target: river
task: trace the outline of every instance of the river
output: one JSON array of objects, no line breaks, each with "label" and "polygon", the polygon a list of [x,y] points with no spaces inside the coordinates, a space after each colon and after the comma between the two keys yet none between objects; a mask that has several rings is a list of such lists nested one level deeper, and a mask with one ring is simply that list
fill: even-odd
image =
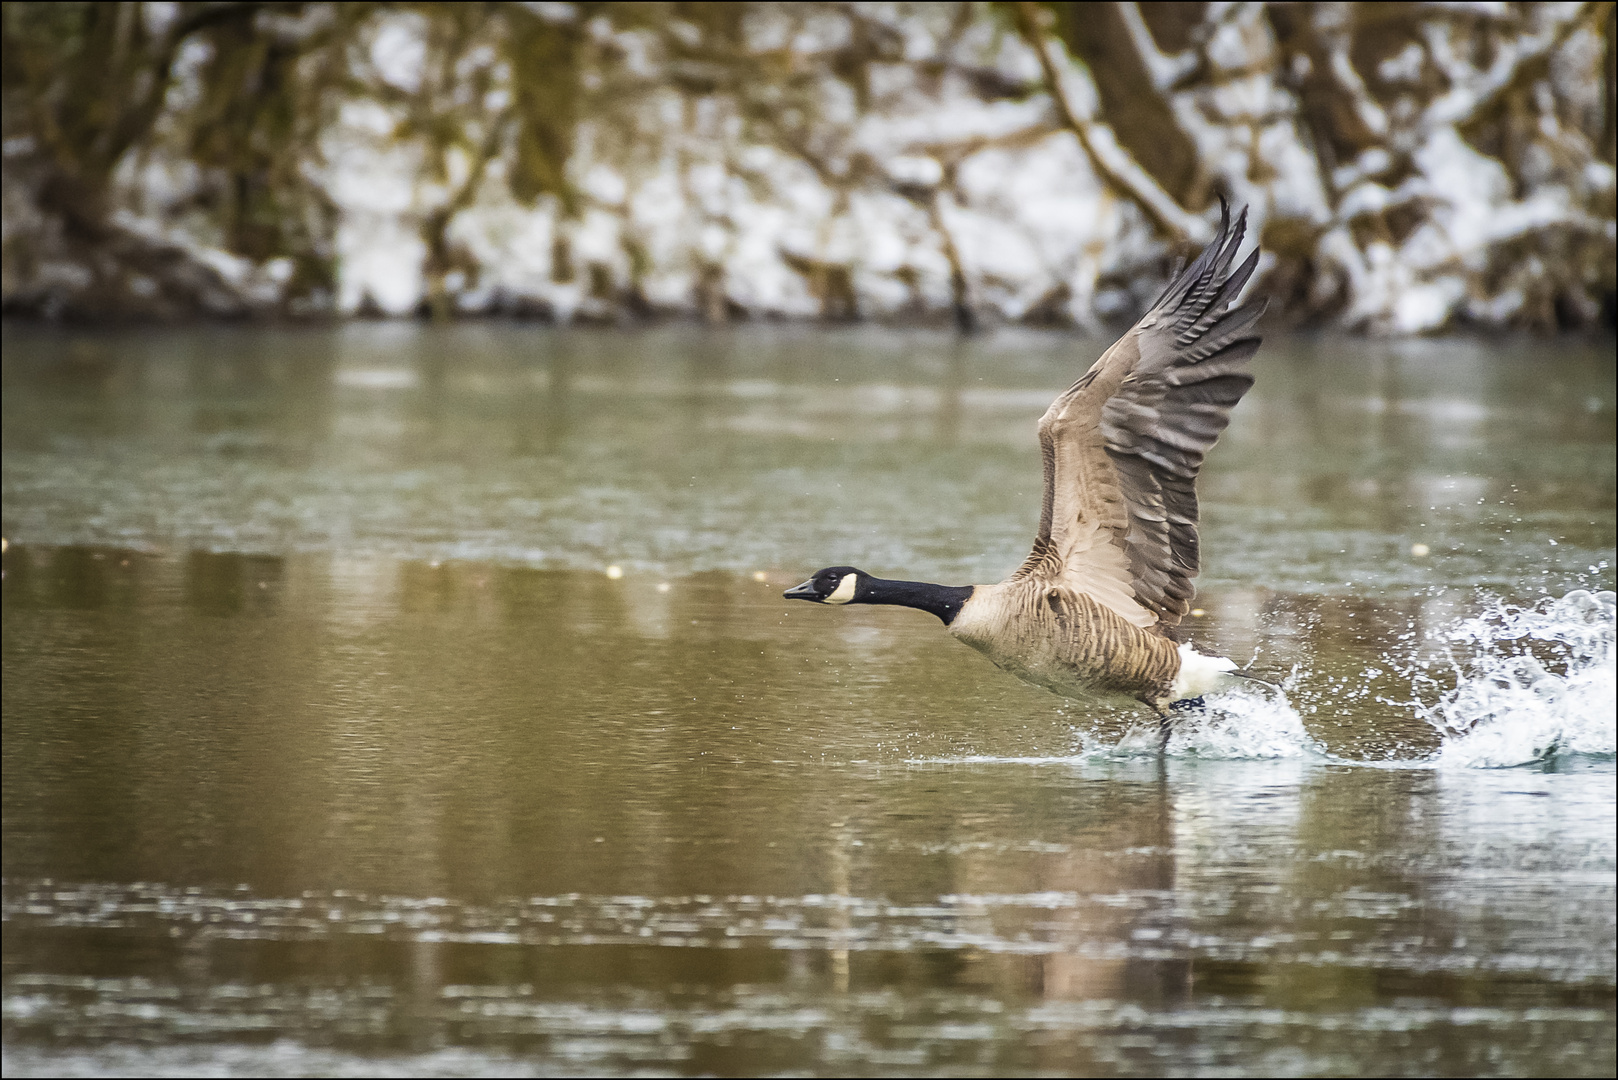
[{"label": "river", "polygon": [[1611,341],[1273,339],[1201,482],[1204,570],[1190,637],[1276,684],[1224,696],[1182,722],[1163,757],[1148,717],[1069,704],[1001,673],[916,610],[791,605],[779,593],[827,564],[953,584],[999,580],[1024,557],[1040,512],[1036,418],[1106,344],[1057,333],[800,328],[574,330],[491,323],[437,328],[383,321],[322,328],[3,329],[4,1072],[9,1075],[1142,1074],[1609,1075],[1615,1051],[1614,370]]}]

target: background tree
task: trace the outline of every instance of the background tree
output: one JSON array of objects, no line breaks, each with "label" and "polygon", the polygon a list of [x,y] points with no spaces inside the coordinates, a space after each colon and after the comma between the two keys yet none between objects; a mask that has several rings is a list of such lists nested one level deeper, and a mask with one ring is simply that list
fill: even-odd
[{"label": "background tree", "polygon": [[1286,318],[1373,332],[1427,332],[1465,323],[1553,328],[1612,322],[1614,306],[1614,4],[1589,2],[1477,5],[1314,3],[377,3],[5,3],[3,19],[5,174],[4,309],[57,316],[317,313],[362,307],[393,273],[387,307],[447,317],[484,310],[606,320],[682,311],[714,321],[757,314],[1040,321],[1087,324],[1128,318],[1146,302],[1174,259],[1206,238],[1220,196],[1248,206],[1267,254],[1260,283]]},{"label": "background tree", "polygon": [[[221,3],[6,3],[0,20],[6,180],[4,268],[6,309],[95,317],[135,314],[242,313],[273,292],[278,304],[329,305],[333,270],[330,252],[335,210],[305,171],[347,75],[334,51],[355,21],[365,18],[365,5]],[[149,176],[144,184],[127,182],[164,146],[175,148],[191,172],[181,196],[154,208],[160,216],[193,221],[198,239],[135,224],[139,201],[175,194],[176,185]],[[206,258],[204,246],[228,257]]]}]

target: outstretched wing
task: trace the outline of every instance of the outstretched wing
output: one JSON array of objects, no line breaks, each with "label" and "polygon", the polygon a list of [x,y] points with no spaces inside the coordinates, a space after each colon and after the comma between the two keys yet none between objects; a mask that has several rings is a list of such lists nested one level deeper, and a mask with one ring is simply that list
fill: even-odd
[{"label": "outstretched wing", "polygon": [[1156,625],[1166,634],[1187,614],[1199,565],[1195,480],[1205,455],[1228,424],[1231,409],[1254,382],[1246,366],[1261,342],[1250,331],[1265,309],[1262,301],[1227,310],[1256,267],[1258,250],[1231,270],[1246,229],[1245,209],[1232,226],[1227,205],[1217,237],[1169,286],[1148,312],[1071,389],[1056,400],[1039,423],[1045,466],[1045,498],[1039,536],[1022,573],[1039,573],[1082,590],[1138,626]]}]

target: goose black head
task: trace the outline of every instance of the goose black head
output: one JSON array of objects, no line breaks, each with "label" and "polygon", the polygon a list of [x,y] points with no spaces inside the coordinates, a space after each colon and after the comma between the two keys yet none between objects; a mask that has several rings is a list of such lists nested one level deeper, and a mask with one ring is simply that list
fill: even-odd
[{"label": "goose black head", "polygon": [[806,600],[819,603],[839,605],[854,601],[859,579],[870,576],[850,566],[839,566],[822,569],[807,581],[783,592],[785,598]]}]

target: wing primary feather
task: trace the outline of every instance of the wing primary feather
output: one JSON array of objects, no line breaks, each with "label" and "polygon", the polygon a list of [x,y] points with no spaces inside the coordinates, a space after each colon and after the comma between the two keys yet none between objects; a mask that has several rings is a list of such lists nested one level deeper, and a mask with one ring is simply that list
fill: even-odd
[{"label": "wing primary feather", "polygon": [[1168,281],[1163,290],[1148,308],[1149,311],[1161,308],[1170,291],[1175,288],[1179,281],[1187,261],[1182,257],[1176,257],[1168,276]]},{"label": "wing primary feather", "polygon": [[1231,312],[1212,326],[1202,339],[1181,347],[1184,361],[1189,364],[1195,364],[1213,355],[1225,346],[1232,343],[1253,326],[1263,315],[1267,308],[1267,300],[1245,305]]},{"label": "wing primary feather", "polygon": [[1246,221],[1246,209],[1239,215],[1233,228],[1228,230],[1228,205],[1224,209],[1221,233],[1205,252],[1213,256],[1191,285],[1174,325],[1175,329],[1182,332],[1180,344],[1187,343],[1186,336],[1200,319],[1210,311],[1217,313],[1222,294],[1219,288],[1245,233]]},{"label": "wing primary feather", "polygon": [[1166,313],[1178,310],[1208,269],[1228,234],[1229,224],[1229,206],[1221,197],[1221,223],[1215,239],[1186,267],[1182,268],[1178,260],[1168,286],[1149,311]]},{"label": "wing primary feather", "polygon": [[1206,332],[1229,303],[1238,295],[1256,268],[1260,252],[1256,248],[1241,265],[1227,277],[1202,314],[1185,329],[1176,340],[1176,344],[1183,346],[1189,345]]}]

